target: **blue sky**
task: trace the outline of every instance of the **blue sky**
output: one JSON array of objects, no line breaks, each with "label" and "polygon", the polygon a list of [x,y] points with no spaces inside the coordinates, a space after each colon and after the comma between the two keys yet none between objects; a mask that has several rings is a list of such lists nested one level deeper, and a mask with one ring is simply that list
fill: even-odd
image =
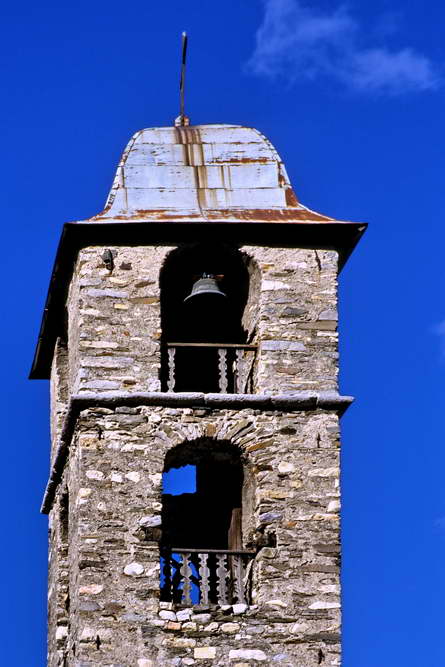
[{"label": "blue sky", "polygon": [[443,625],[445,522],[443,391],[445,368],[443,125],[445,101],[444,6],[440,3],[386,1],[338,3],[326,0],[302,3],[292,0],[227,0],[223,3],[172,0],[168,3],[79,0],[75,3],[9,3],[2,8],[2,163],[3,207],[2,228],[3,470],[1,493],[4,524],[1,560],[3,584],[1,663],[10,667],[38,667],[45,664],[46,519],[37,513],[48,472],[48,387],[45,381],[26,381],[62,222],[89,217],[102,209],[120,154],[130,136],[141,127],[169,125],[178,113],[179,37],[183,29],[190,35],[187,83],[187,111],[194,124],[222,122],[255,126],[269,137],[284,159],[296,193],[305,205],[338,218],[370,222],[370,228],[341,275],[341,387],[358,398],[343,419],[343,505],[344,667],[436,667],[444,664]]}]

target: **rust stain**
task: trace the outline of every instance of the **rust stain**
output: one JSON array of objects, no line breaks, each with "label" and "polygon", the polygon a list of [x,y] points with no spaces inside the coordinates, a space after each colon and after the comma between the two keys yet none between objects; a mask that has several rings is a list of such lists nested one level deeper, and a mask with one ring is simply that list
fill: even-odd
[{"label": "rust stain", "polygon": [[227,219],[265,221],[301,221],[305,220],[322,221],[332,221],[335,219],[301,208],[303,209],[240,209],[232,210],[228,209],[222,210],[213,210],[207,211],[208,219]]},{"label": "rust stain", "polygon": [[[284,208],[282,209],[205,209],[205,220],[222,221],[227,220],[269,222],[302,222],[306,221],[325,222],[332,222],[336,219],[302,208]],[[133,211],[131,215],[116,215],[109,217],[95,216],[89,219],[92,221],[109,221],[110,219],[131,221],[139,220],[179,221],[182,220],[195,221],[204,220],[203,215],[199,212],[196,213],[192,212],[188,213],[162,210],[138,209]]]},{"label": "rust stain", "polygon": [[123,220],[127,221],[147,219],[157,220],[158,219],[162,220],[201,219],[201,215],[192,213],[170,213],[157,209],[153,210],[147,209],[137,209],[132,211],[130,215],[119,214],[111,216],[104,216],[100,214],[88,219],[91,221],[103,220],[105,222],[112,220]]},{"label": "rust stain", "polygon": [[129,218],[122,216],[122,218],[130,219],[135,217],[140,218],[151,218],[163,220],[169,220],[192,219],[200,219],[203,217],[198,213],[180,213],[163,211],[158,209],[154,210],[138,209],[134,211],[134,215],[129,216]]},{"label": "rust stain", "polygon": [[290,207],[294,207],[298,206],[299,203],[297,198],[292,188],[288,186],[285,190],[285,195],[286,205]]},{"label": "rust stain", "polygon": [[197,175],[197,184],[198,182],[197,188],[199,189],[204,188],[208,188],[208,178],[207,167],[206,165],[203,165],[195,167]]},{"label": "rust stain", "polygon": [[189,126],[175,126],[175,131],[179,144],[202,144],[202,140],[201,138],[199,129],[195,127]]},{"label": "rust stain", "polygon": [[215,163],[219,162],[225,164],[231,163],[238,164],[249,164],[258,163],[262,164],[273,163],[273,162],[270,158],[264,157],[253,158],[245,157],[241,157],[237,158],[230,158],[226,159],[214,160]]}]

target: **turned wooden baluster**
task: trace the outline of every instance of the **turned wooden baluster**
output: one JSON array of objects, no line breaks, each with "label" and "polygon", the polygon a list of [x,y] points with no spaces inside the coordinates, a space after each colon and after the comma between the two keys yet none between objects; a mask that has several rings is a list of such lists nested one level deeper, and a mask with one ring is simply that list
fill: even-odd
[{"label": "turned wooden baluster", "polygon": [[243,565],[242,558],[239,554],[231,557],[232,561],[233,590],[234,595],[237,599],[237,603],[245,603],[245,599],[243,583]]},{"label": "turned wooden baluster", "polygon": [[217,598],[219,604],[227,604],[227,586],[226,584],[227,570],[225,562],[226,557],[225,554],[217,554],[217,568],[216,572],[217,576]]},{"label": "turned wooden baluster", "polygon": [[192,585],[191,582],[192,570],[190,564],[190,553],[182,553],[182,567],[180,568],[180,572],[183,578],[183,598],[182,602],[188,605],[192,605],[191,594]]},{"label": "turned wooden baluster", "polygon": [[224,348],[218,348],[218,354],[219,362],[218,366],[219,372],[219,385],[220,393],[227,393],[228,384],[227,375],[227,350]]},{"label": "turned wooden baluster", "polygon": [[244,387],[245,382],[242,376],[243,367],[244,351],[243,349],[236,349],[235,353],[236,359],[235,357],[234,380],[234,393],[244,393],[245,388]]},{"label": "turned wooden baluster", "polygon": [[168,379],[167,386],[169,392],[173,392],[175,387],[175,355],[176,349],[173,347],[168,347],[168,367],[169,375]]},{"label": "turned wooden baluster", "polygon": [[206,605],[209,603],[209,596],[210,586],[209,581],[210,571],[207,564],[208,560],[208,553],[199,553],[199,560],[200,564],[199,568],[200,586],[200,603]]},{"label": "turned wooden baluster", "polygon": [[180,587],[181,586],[182,578],[181,572],[182,562],[181,560],[177,560],[178,554],[171,553],[171,557],[170,561],[171,565],[171,576],[172,596],[171,601],[173,602],[180,603],[182,596],[182,591]]}]

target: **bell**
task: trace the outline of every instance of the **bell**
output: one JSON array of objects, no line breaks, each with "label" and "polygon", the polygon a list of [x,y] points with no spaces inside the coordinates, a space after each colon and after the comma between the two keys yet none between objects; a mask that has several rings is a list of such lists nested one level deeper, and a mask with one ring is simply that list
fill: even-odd
[{"label": "bell", "polygon": [[217,277],[212,274],[208,274],[204,273],[193,285],[191,293],[184,299],[184,303],[189,300],[199,295],[205,294],[218,295],[227,298],[226,294],[219,289],[217,282]]}]

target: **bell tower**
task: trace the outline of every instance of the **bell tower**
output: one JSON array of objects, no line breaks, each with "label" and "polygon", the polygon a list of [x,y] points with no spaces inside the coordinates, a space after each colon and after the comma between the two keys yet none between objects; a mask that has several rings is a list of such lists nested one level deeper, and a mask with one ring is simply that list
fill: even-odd
[{"label": "bell tower", "polygon": [[338,393],[337,275],[365,229],[365,224],[338,221],[305,208],[297,199],[278,154],[268,140],[254,129],[230,125],[179,126],[144,129],[133,136],[122,156],[105,209],[93,218],[64,225],[30,377],[51,379],[51,467],[42,507],[50,522],[48,667],[130,667],[231,665],[340,666],[339,510],[339,419],[353,399]]}]

